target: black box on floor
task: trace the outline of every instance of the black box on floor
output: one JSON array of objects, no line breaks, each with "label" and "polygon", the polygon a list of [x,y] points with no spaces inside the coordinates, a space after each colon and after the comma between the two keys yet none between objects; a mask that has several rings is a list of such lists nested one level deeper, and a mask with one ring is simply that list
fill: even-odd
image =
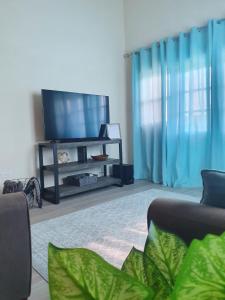
[{"label": "black box on floor", "polygon": [[[122,167],[122,174],[123,184],[127,185],[132,184],[134,183],[134,179],[133,174],[134,173],[133,169],[133,165],[127,164],[123,164]],[[112,169],[113,177],[120,178],[120,165],[113,165]]]}]

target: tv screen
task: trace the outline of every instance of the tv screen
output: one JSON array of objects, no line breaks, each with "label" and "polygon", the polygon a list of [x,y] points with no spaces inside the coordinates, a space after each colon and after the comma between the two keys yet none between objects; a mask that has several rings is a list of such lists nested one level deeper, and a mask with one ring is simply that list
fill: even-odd
[{"label": "tv screen", "polygon": [[43,108],[44,118],[45,138],[48,140],[75,140],[96,138],[98,137],[101,124],[109,123],[109,97],[96,95],[77,93],[42,89]]}]

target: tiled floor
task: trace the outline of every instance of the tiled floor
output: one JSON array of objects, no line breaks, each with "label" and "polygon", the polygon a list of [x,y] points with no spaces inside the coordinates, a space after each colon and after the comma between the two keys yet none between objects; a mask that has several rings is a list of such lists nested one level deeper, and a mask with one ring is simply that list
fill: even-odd
[{"label": "tiled floor", "polygon": [[[135,184],[126,186],[122,188],[115,187],[111,187],[87,193],[82,194],[62,201],[59,205],[55,205],[45,202],[42,209],[35,208],[30,210],[30,218],[32,224],[37,223],[42,221],[60,216],[85,208],[105,202],[134,193],[136,193],[147,190],[151,188],[159,189],[181,193],[196,197],[201,198],[202,189],[197,188],[191,189],[183,188],[177,189],[179,188],[174,189],[155,184],[152,184],[147,181],[136,181]],[[30,300],[49,300],[48,285],[46,281],[33,269],[32,285],[31,294]]]}]

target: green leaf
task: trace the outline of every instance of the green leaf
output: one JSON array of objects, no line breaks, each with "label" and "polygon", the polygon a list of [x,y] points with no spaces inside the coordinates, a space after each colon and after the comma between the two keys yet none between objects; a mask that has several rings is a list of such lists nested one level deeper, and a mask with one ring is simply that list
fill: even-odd
[{"label": "green leaf", "polygon": [[176,278],[181,268],[187,249],[185,243],[178,237],[174,234],[162,231],[158,227],[151,223],[148,238],[145,245],[144,254],[144,265],[145,273],[147,278],[148,286],[154,290],[156,294],[154,299],[164,300],[168,298],[172,291],[175,283]]},{"label": "green leaf", "polygon": [[207,235],[202,241],[194,240],[191,244],[181,270],[177,278],[174,290],[170,299],[177,300],[196,300],[194,299],[203,300],[220,300],[225,299],[225,233],[221,236]]},{"label": "green leaf", "polygon": [[133,247],[128,256],[124,262],[122,267],[121,270],[141,282],[146,286],[147,286],[147,279],[145,274],[143,258],[143,252]]},{"label": "green leaf", "polygon": [[48,264],[49,278],[49,285],[51,300],[70,300],[81,299],[90,300],[94,299],[99,300],[136,300],[153,299],[153,291],[147,288],[142,284],[133,278],[109,264],[97,254],[90,250],[78,248],[74,249],[61,249],[57,248],[51,244],[49,244],[49,260]]}]

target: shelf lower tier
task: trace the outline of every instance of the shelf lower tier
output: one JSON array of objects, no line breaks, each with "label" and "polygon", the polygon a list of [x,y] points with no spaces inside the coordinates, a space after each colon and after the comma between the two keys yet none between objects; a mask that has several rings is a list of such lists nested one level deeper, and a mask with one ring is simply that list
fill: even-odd
[{"label": "shelf lower tier", "polygon": [[[112,185],[121,185],[121,179],[108,176],[104,177],[104,176],[98,178],[98,182],[94,184],[87,185],[82,187],[69,185],[59,185],[59,198],[62,198],[78,194],[84,192],[85,192]],[[44,199],[51,202],[56,203],[58,203],[55,198],[55,189],[53,185],[52,187],[48,187],[44,189],[43,196]]]}]

